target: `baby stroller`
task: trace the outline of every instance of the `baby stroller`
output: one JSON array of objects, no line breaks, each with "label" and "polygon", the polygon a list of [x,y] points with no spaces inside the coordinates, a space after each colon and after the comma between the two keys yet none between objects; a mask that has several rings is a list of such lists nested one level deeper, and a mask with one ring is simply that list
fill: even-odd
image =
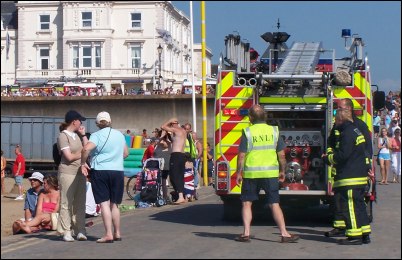
[{"label": "baby stroller", "polygon": [[155,205],[159,207],[167,204],[163,198],[162,185],[162,174],[161,172],[163,168],[164,164],[164,158],[148,158],[144,163],[143,170],[137,174],[136,183],[136,190],[140,192],[140,198],[142,202],[152,203],[151,204],[155,203]]}]

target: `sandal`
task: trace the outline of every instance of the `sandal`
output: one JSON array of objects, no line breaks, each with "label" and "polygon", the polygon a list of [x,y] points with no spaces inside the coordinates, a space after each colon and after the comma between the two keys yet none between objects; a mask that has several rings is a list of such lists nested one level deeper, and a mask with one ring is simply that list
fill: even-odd
[{"label": "sandal", "polygon": [[106,238],[101,238],[97,240],[96,243],[113,243],[114,242],[113,238],[112,240],[104,239]]},{"label": "sandal", "polygon": [[234,239],[236,240],[234,241],[241,242],[251,242],[250,237],[251,236],[245,236],[242,234],[240,235]]}]

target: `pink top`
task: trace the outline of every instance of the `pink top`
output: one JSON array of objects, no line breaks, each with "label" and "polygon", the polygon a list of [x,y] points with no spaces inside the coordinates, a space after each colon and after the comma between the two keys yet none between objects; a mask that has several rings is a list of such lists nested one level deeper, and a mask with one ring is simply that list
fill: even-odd
[{"label": "pink top", "polygon": [[[392,139],[391,143],[392,151],[393,152],[401,152],[401,141],[399,139],[393,138]],[[398,149],[395,148],[398,147]]]},{"label": "pink top", "polygon": [[44,213],[53,213],[56,207],[56,203],[48,202],[43,202],[42,207],[43,214]]}]

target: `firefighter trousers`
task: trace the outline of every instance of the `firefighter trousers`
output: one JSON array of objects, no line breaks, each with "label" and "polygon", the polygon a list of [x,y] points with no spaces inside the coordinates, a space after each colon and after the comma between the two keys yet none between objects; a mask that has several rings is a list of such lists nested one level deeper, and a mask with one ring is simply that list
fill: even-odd
[{"label": "firefighter trousers", "polygon": [[345,222],[346,226],[346,231],[345,233],[347,237],[360,237],[363,235],[369,235],[371,232],[371,228],[369,222],[369,218],[366,209],[366,205],[364,200],[365,188],[363,187],[360,188],[341,189],[338,191],[340,195],[340,206],[343,214],[343,218]]},{"label": "firefighter trousers", "polygon": [[341,195],[339,191],[338,190],[334,190],[333,205],[333,227],[339,229],[345,229],[346,227],[345,221],[343,216],[343,212],[341,206]]}]

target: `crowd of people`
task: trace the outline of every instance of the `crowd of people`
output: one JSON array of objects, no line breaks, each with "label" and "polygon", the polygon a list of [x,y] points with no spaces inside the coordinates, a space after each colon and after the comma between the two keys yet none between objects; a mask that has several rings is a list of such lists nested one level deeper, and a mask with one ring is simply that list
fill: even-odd
[{"label": "crowd of people", "polygon": [[[95,88],[68,87],[50,87],[38,87],[32,88],[28,87],[12,89],[5,89],[1,92],[1,96],[8,97],[35,97],[58,96],[107,96],[130,95],[171,95],[192,94],[192,88],[187,86],[180,89],[175,89],[171,86],[163,89],[150,91],[151,90],[144,90],[144,88],[125,88],[124,90],[120,87],[111,87],[111,91],[107,91],[103,86],[99,86]],[[206,94],[214,94],[215,92],[214,87],[208,84]],[[197,88],[195,92],[197,94],[202,94],[201,88]]]},{"label": "crowd of people", "polygon": [[[198,198],[196,190],[200,187],[200,182],[202,170],[203,152],[203,148],[201,142],[197,137],[196,133],[192,131],[192,124],[186,123],[179,125],[166,122],[160,129],[155,127],[152,137],[148,136],[146,128],[142,131],[143,145],[147,146],[141,162],[145,163],[149,158],[163,159],[164,162],[162,172],[162,183],[163,197],[168,203],[179,204],[189,201],[197,200]],[[208,185],[213,186],[214,169],[213,158],[213,150],[208,143],[207,156],[208,164]],[[168,176],[174,189],[174,193],[171,199],[167,191]],[[132,134],[128,129],[126,134]]]},{"label": "crowd of people", "polygon": [[374,132],[374,142],[379,150],[377,156],[377,162],[380,167],[381,178],[380,185],[387,185],[390,183],[400,183],[401,167],[401,138],[400,134],[401,128],[401,120],[400,116],[401,108],[401,101],[400,94],[394,94],[391,90],[385,98],[385,106],[379,110],[374,112],[373,124]]},{"label": "crowd of people", "polygon": [[[87,119],[73,109],[65,113],[65,121],[60,126],[60,133],[57,139],[57,146],[61,156],[57,177],[36,172],[29,178],[32,187],[23,195],[22,181],[25,171],[25,161],[20,144],[15,147],[16,159],[12,170],[19,193],[15,200],[24,200],[24,217],[13,222],[13,233],[29,233],[41,230],[56,230],[62,237],[64,241],[87,240],[85,218],[98,215],[97,204],[99,206],[105,229],[104,235],[96,241],[100,243],[111,243],[122,240],[119,205],[122,201],[124,190],[124,160],[128,155],[128,149],[123,133],[112,128],[112,121],[109,113],[104,111],[97,114],[96,121],[99,130],[88,136],[81,122]],[[337,211],[339,216],[353,215],[355,219],[347,218],[336,219],[335,223],[345,223],[341,226],[335,226],[326,236],[344,235],[348,238],[340,244],[351,245],[369,243],[371,230],[364,204],[363,192],[366,184],[360,183],[358,178],[366,179],[372,169],[367,164],[367,152],[365,131],[360,129],[353,113],[353,103],[345,99],[340,102],[335,119],[334,129],[344,133],[323,156],[323,160],[336,169],[334,189],[338,202]],[[279,131],[265,123],[264,112],[260,106],[254,105],[249,112],[251,126],[244,129],[239,147],[236,182],[242,185],[241,195],[244,230],[235,240],[241,242],[249,242],[251,238],[250,229],[252,214],[252,204],[261,189],[265,190],[268,204],[281,233],[281,242],[297,242],[299,235],[290,234],[286,229],[283,214],[279,205],[278,180],[283,179],[285,161],[283,153],[284,145],[280,142],[281,138],[276,141],[266,138],[267,143],[254,143],[251,150],[248,144],[260,139],[259,135]],[[150,158],[162,158],[165,162],[162,171],[162,186],[163,198],[172,204],[179,205],[197,199],[196,189],[199,185],[202,171],[203,147],[190,123],[180,124],[177,118],[171,118],[152,131],[153,137],[149,136],[145,128],[142,133],[144,140],[149,140],[141,162],[145,163]],[[391,92],[387,95],[384,109],[375,112],[374,121],[374,139],[379,150],[377,157],[382,179],[379,184],[387,185],[392,172],[392,182],[400,183],[400,97]],[[213,185],[214,174],[213,150],[208,142],[206,157],[208,161],[208,184]],[[356,206],[353,213],[347,203],[350,191],[355,195],[353,202]],[[344,179],[351,178],[350,173],[357,182],[352,185],[344,185]],[[347,168],[357,163],[361,164],[360,171],[352,171]],[[168,178],[174,190],[173,194],[168,194]],[[4,166],[2,153],[2,193],[4,189],[3,180]],[[276,159],[270,160],[260,160],[262,156]],[[272,140],[277,147],[269,148]],[[351,227],[354,222],[360,223],[358,227]],[[132,133],[127,129],[127,135]]]}]

